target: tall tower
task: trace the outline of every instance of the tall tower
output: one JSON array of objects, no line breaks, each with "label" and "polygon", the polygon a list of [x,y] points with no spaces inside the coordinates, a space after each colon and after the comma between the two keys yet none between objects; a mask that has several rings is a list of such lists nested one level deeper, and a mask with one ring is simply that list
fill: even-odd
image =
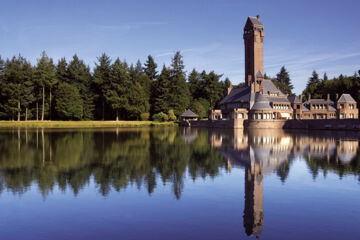
[{"label": "tall tower", "polygon": [[256,18],[252,17],[248,17],[247,21],[244,28],[244,33],[243,35],[245,47],[245,85],[249,86],[253,83],[255,85],[254,90],[256,92],[263,92],[263,76],[264,72],[263,67],[263,49],[264,29],[263,25],[260,20],[260,14]]}]

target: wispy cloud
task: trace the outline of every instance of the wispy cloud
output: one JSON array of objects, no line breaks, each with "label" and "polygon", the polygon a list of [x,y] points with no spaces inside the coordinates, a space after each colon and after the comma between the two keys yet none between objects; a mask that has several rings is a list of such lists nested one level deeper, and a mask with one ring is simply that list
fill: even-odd
[{"label": "wispy cloud", "polygon": [[127,22],[116,24],[111,25],[105,24],[70,24],[47,24],[29,25],[22,28],[22,30],[30,30],[51,29],[65,29],[63,28],[70,29],[90,29],[107,30],[112,31],[117,30],[115,31],[124,30],[130,30],[137,29],[148,26],[155,26],[166,25],[167,23],[168,22],[156,21],[144,21],[142,22]]},{"label": "wispy cloud", "polygon": [[[214,51],[222,46],[222,44],[218,43],[212,43],[204,46],[200,46],[191,48],[187,48],[180,50],[178,50],[182,53],[194,55],[202,55]],[[174,51],[164,51],[159,53],[154,56],[156,57],[167,57],[173,55],[174,55],[177,50],[172,50]]]}]

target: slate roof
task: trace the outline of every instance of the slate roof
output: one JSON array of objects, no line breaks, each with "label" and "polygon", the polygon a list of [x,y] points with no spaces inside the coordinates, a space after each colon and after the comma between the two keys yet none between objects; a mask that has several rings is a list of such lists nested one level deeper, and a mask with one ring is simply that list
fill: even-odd
[{"label": "slate roof", "polygon": [[260,26],[264,25],[260,22],[260,20],[255,17],[253,17],[249,16],[248,18],[253,25],[262,25]]},{"label": "slate roof", "polygon": [[250,94],[251,90],[250,87],[246,86],[242,86],[244,87],[233,88],[230,93],[221,100],[219,104],[221,104],[233,102],[249,102],[250,100]]},{"label": "slate roof", "polygon": [[271,110],[272,108],[268,100],[264,95],[260,93],[256,93],[254,105],[252,106],[251,110]]},{"label": "slate roof", "polygon": [[354,100],[350,94],[342,94],[338,101],[336,102],[343,103],[347,103],[351,102],[352,103],[356,103],[356,101]]},{"label": "slate roof", "polygon": [[[251,88],[248,86],[242,86],[244,87],[233,88],[230,93],[221,100],[219,104],[221,105],[222,104],[236,102],[248,102],[255,101],[255,98],[251,99]],[[287,98],[285,97],[286,95],[281,92],[273,83],[271,80],[265,80],[263,81],[264,85],[264,96],[271,102],[289,102]],[[279,97],[272,97],[268,96],[269,91],[270,92],[277,92],[279,93]]]},{"label": "slate roof", "polygon": [[200,117],[198,115],[193,112],[189,109],[187,110],[183,113],[182,112],[181,117],[192,117],[190,118]]},{"label": "slate roof", "polygon": [[333,104],[333,101],[332,100],[322,99],[311,99],[305,102],[308,104],[311,103],[324,103]]},{"label": "slate roof", "polygon": [[278,102],[285,103],[289,103],[289,100],[287,98],[283,97],[270,97],[266,96],[266,98],[267,98],[269,102]]},{"label": "slate roof", "polygon": [[279,92],[279,96],[284,96],[286,95],[282,93],[281,90],[278,89],[271,80],[265,80],[263,81],[264,83],[264,88],[263,90],[265,94],[268,94],[268,92]]},{"label": "slate roof", "polygon": [[288,98],[289,102],[294,103],[302,103],[301,99],[299,97],[295,95],[292,95],[288,96]]}]

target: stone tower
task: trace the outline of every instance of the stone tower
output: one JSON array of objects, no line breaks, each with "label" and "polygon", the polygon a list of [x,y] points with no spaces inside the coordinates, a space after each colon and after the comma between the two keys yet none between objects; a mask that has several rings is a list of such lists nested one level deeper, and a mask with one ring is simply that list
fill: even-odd
[{"label": "stone tower", "polygon": [[263,80],[264,75],[263,64],[263,49],[264,29],[263,25],[260,20],[260,14],[256,18],[252,17],[248,17],[247,21],[244,28],[244,34],[243,34],[245,49],[245,84],[248,86],[255,85],[252,91],[259,92],[263,91]]}]

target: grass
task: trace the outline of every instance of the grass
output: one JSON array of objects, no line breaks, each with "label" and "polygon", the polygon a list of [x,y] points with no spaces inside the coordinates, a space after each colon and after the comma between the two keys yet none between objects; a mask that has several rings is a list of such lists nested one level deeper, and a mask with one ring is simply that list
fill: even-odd
[{"label": "grass", "polygon": [[11,128],[15,127],[28,128],[92,128],[97,127],[101,128],[108,127],[138,127],[161,126],[177,126],[176,122],[166,122],[144,121],[0,121],[0,128]]}]

